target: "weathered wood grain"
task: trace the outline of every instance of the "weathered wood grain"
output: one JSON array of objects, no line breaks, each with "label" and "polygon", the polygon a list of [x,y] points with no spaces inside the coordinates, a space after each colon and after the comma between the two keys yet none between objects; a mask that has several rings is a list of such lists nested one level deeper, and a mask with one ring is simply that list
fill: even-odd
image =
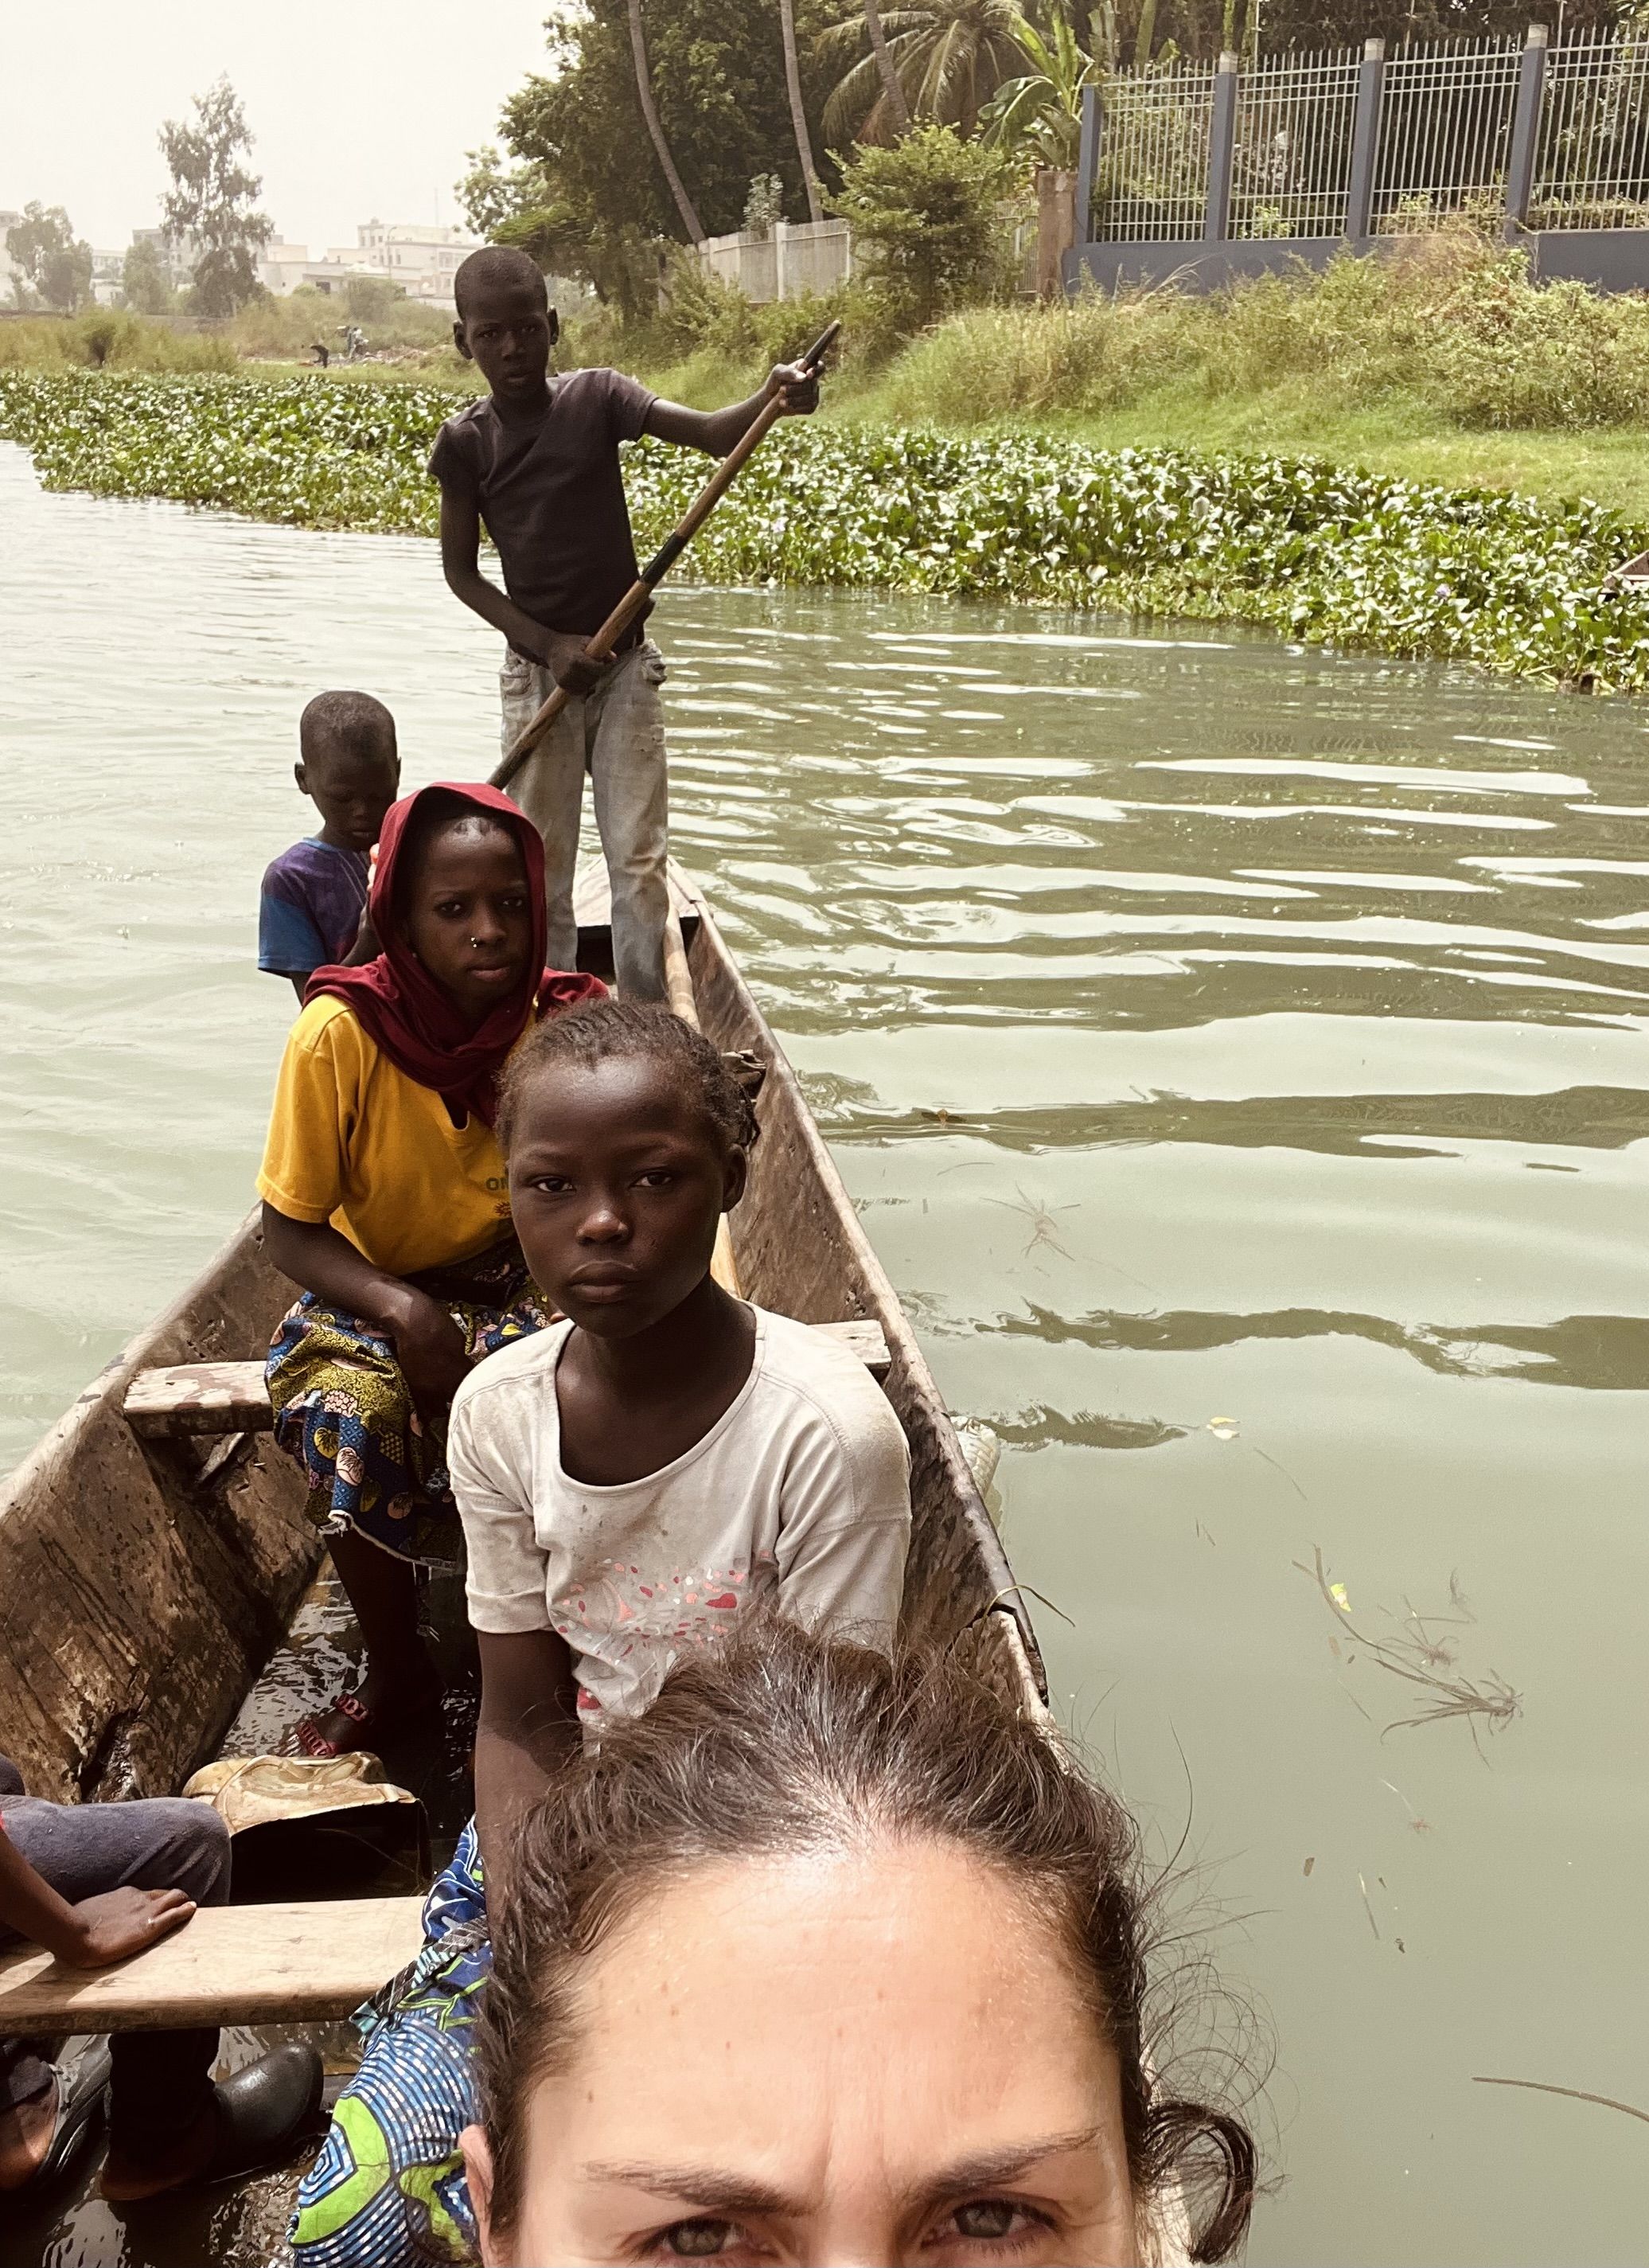
[{"label": "weathered wood grain", "polygon": [[150,1439],[266,1430],[273,1424],[262,1361],[186,1363],[143,1371],[134,1378],[124,1396],[124,1415],[135,1432]]},{"label": "weathered wood grain", "polygon": [[203,1360],[260,1359],[295,1290],[269,1265],[250,1219],[191,1288],[89,1386],[0,1489],[0,1742],[19,1765],[33,1793],[53,1799],[170,1793],[211,1753],[276,1645],[320,1559],[297,1469],[265,1439],[203,1485],[173,1448],[154,1453],[127,1425],[122,1404],[137,1372]]},{"label": "weathered wood grain", "polygon": [[422,1942],[422,1899],[413,1896],[295,1904],[258,1904],[201,1909],[187,1925],[151,1949],[112,1968],[90,1972],[66,1968],[35,1947],[0,1956],[0,2036],[326,2021],[347,2016],[416,1957]]}]

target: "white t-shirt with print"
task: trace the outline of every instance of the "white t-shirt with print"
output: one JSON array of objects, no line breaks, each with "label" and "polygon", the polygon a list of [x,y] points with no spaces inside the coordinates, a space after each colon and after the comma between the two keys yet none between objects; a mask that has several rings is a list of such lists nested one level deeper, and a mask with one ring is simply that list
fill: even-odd
[{"label": "white t-shirt with print", "polygon": [[639,1480],[610,1486],[571,1480],[562,1467],[556,1369],[572,1325],[564,1322],[503,1349],[475,1366],[457,1389],[449,1432],[448,1468],[467,1544],[469,1620],[484,1634],[556,1631],[572,1651],[585,1728],[603,1712],[637,1715],[652,1703],[676,1653],[713,1641],[752,1600],[775,1594],[781,1610],[808,1626],[887,1646],[899,1613],[910,1524],[908,1444],[893,1409],[861,1363],[837,1344],[791,1319],[755,1307],[755,1345],[750,1378],[715,1425],[680,1459]]}]

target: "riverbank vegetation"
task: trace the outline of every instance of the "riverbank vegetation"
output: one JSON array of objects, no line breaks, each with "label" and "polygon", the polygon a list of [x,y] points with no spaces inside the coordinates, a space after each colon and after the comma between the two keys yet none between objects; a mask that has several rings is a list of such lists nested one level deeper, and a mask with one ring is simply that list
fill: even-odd
[{"label": "riverbank vegetation", "polygon": [[[1292,637],[1410,656],[1470,660],[1493,669],[1598,689],[1649,690],[1649,600],[1601,595],[1605,574],[1649,538],[1593,504],[1550,508],[1500,492],[1444,489],[1266,454],[1204,459],[1175,449],[1101,451],[1074,438],[806,424],[781,427],[695,544],[688,570],[706,580],[906,591],[1270,625]],[[423,465],[453,395],[435,387],[0,371],[0,433],[26,444],[47,484],[111,495],[168,497],[303,526],[432,534],[437,509]],[[640,541],[648,545],[672,525],[703,474],[701,459],[645,443],[629,453],[626,474]]]},{"label": "riverbank vegetation", "polygon": [[[630,368],[671,397],[712,407],[747,391],[770,366],[841,314],[846,350],[828,389],[828,415],[859,425],[1009,429],[1118,446],[1318,455],[1341,466],[1450,486],[1508,487],[1553,502],[1586,497],[1649,521],[1649,298],[1597,296],[1575,284],[1532,285],[1522,255],[1465,225],[1421,238],[1393,259],[1335,261],[1324,275],[1259,279],[1207,298],[1168,289],[1045,306],[1020,299],[965,305],[972,267],[992,257],[961,230],[951,268],[901,280],[895,291],[861,280],[843,293],[756,306],[685,254],[674,261],[664,304],[634,322],[610,309],[571,315],[563,359]],[[0,325],[0,365],[177,372],[299,367],[316,339],[335,346],[341,319],[363,321],[382,358],[316,379],[430,384],[472,391],[475,375],[452,350],[442,318],[381,288],[383,305],[308,296],[254,303],[222,328],[190,333],[115,311]],[[911,298],[940,308],[960,296],[965,303],[924,324],[906,313]]]}]

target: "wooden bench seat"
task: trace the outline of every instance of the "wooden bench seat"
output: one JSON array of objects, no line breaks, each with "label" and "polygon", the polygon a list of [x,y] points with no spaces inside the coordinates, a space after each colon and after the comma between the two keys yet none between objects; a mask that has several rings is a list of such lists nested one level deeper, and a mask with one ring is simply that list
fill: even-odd
[{"label": "wooden bench seat", "polygon": [[0,2037],[282,2022],[312,2022],[346,2017],[415,1958],[422,1945],[422,1898],[407,1897],[206,1908],[160,1944],[112,1968],[86,1971],[63,1967],[43,1950],[29,1946],[0,1957]]},{"label": "wooden bench seat", "polygon": [[[200,1362],[140,1371],[133,1377],[123,1402],[126,1418],[136,1433],[151,1439],[173,1439],[192,1435],[218,1435],[269,1430],[273,1422],[261,1362]],[[859,1321],[813,1325],[816,1331],[836,1339],[880,1378],[887,1374],[890,1359],[884,1333],[875,1322]]]}]

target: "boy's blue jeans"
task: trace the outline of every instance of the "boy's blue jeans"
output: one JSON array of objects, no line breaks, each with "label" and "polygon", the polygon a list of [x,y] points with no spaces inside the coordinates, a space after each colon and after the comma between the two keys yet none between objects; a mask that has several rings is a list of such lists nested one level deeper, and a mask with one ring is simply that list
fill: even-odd
[{"label": "boy's blue jeans", "polygon": [[[668,905],[666,877],[668,796],[661,688],[665,659],[649,640],[619,656],[590,694],[570,700],[546,738],[519,772],[509,792],[543,836],[546,849],[547,960],[552,968],[574,968],[578,934],[571,905],[585,775],[591,777],[596,821],[611,884],[614,957],[619,993],[630,1001],[664,998],[663,935]],[[552,673],[507,649],[500,675],[503,749],[507,750],[554,688]]]}]

